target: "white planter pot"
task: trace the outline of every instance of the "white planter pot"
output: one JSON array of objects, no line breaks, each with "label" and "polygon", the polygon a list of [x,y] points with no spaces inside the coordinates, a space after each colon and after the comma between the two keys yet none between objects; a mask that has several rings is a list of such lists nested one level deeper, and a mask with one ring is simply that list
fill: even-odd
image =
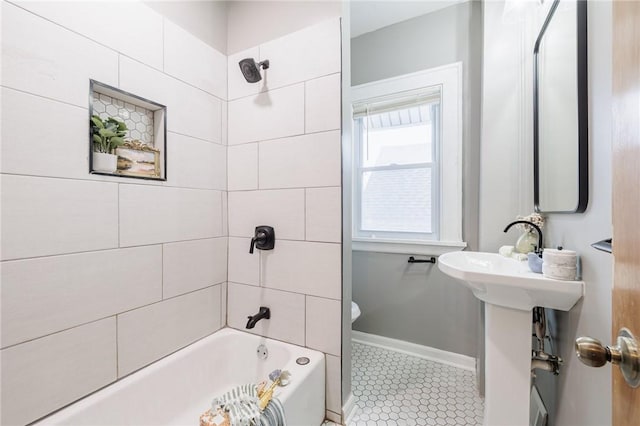
[{"label": "white planter pot", "polygon": [[108,173],[114,173],[117,169],[117,155],[95,152],[93,154],[93,171]]}]

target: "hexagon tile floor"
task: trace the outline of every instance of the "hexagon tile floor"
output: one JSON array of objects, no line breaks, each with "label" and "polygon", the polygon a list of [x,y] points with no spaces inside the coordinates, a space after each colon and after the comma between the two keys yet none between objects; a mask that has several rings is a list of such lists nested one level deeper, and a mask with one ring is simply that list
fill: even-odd
[{"label": "hexagon tile floor", "polygon": [[353,360],[352,383],[353,393],[358,408],[355,416],[348,426],[445,425],[481,425],[483,420],[483,401],[477,394],[474,373],[470,371],[390,350],[365,344],[353,342]]}]

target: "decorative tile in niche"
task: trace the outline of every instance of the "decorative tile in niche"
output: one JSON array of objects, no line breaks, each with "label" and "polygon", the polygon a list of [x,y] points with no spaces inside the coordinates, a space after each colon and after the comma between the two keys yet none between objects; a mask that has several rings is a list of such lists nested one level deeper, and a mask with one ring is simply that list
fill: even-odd
[{"label": "decorative tile in niche", "polygon": [[166,107],[154,102],[120,90],[116,88],[91,80],[90,103],[90,173],[159,180],[166,180]]},{"label": "decorative tile in niche", "polygon": [[120,119],[125,122],[130,132],[134,130],[139,131],[135,134],[130,134],[131,138],[139,140],[145,144],[153,145],[154,126],[153,111],[104,95],[93,98],[93,105],[94,113],[104,120],[110,117],[115,117]]}]

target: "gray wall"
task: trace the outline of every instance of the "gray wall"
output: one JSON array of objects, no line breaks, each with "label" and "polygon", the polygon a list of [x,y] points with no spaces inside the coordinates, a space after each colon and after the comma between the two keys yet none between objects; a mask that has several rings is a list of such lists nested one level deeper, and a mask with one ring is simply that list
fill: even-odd
[{"label": "gray wall", "polygon": [[363,252],[354,252],[353,257],[354,272],[353,285],[353,298],[361,307],[363,314],[354,324],[354,330],[385,336],[475,357],[478,337],[476,326],[479,314],[476,299],[466,288],[445,275],[433,264],[407,264],[407,255]]},{"label": "gray wall", "polygon": [[[590,197],[588,209],[584,214],[549,215],[544,230],[547,248],[558,245],[578,251],[582,261],[585,296],[570,312],[556,312],[548,321],[554,344],[547,347],[565,359],[560,375],[554,378],[540,371],[536,383],[550,412],[550,424],[559,426],[606,425],[611,423],[611,366],[595,369],[584,366],[577,360],[572,350],[575,337],[588,335],[607,343],[611,342],[611,298],[612,256],[589,247],[591,243],[611,236],[611,45],[612,15],[610,2],[588,2],[589,139]],[[518,235],[503,234],[500,228],[517,214],[527,214],[533,207],[532,154],[532,53],[535,37],[544,19],[545,9],[534,6],[530,17],[537,13],[537,21],[517,24],[504,20],[504,2],[487,2],[485,6],[483,128],[482,150],[481,223],[480,250],[495,251],[501,244],[513,244]]]},{"label": "gray wall", "polygon": [[612,95],[611,91],[612,65],[611,48],[612,19],[611,2],[589,2],[588,7],[589,89],[590,185],[589,207],[584,214],[564,215],[551,215],[548,220],[547,236],[548,246],[560,245],[580,251],[583,268],[583,279],[586,284],[585,297],[569,312],[559,312],[555,334],[559,353],[565,361],[561,375],[556,378],[557,396],[557,410],[556,425],[594,425],[609,424],[611,420],[611,365],[604,368],[589,368],[581,364],[573,353],[573,343],[578,336],[592,336],[608,344],[612,343],[611,332],[611,307],[612,255],[591,248],[590,243],[612,236],[611,213],[611,136],[612,116],[611,109]]},{"label": "gray wall", "polygon": [[[482,3],[474,1],[460,4],[374,31],[352,39],[352,84],[356,85],[431,68],[459,61],[463,62],[465,96],[464,101],[465,119],[464,128],[463,237],[471,249],[478,249],[478,196],[480,137],[480,112],[482,49]],[[354,324],[355,330],[404,340],[478,358],[480,303],[470,292],[441,273],[436,267],[421,265],[407,266],[407,256],[378,253],[354,252],[353,263],[353,299],[362,309],[362,316]]]}]

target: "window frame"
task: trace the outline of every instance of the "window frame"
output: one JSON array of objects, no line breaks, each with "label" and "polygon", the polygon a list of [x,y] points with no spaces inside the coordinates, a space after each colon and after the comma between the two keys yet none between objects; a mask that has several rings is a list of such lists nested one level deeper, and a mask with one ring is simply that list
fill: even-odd
[{"label": "window frame", "polygon": [[359,230],[361,218],[359,175],[362,169],[360,159],[361,145],[355,134],[363,129],[354,129],[353,158],[353,233],[352,242],[353,250],[397,253],[438,255],[451,251],[463,249],[466,245],[462,238],[462,143],[463,121],[463,69],[461,61],[443,66],[352,87],[352,106],[368,101],[427,88],[440,86],[440,102],[439,115],[440,135],[439,148],[434,148],[438,159],[434,162],[439,166],[437,179],[438,185],[436,195],[438,199],[436,216],[438,220],[438,236],[434,239],[406,239],[393,235],[380,238],[362,236]]},{"label": "window frame", "polygon": [[[430,107],[430,113],[432,117],[432,162],[379,166],[363,166],[364,151],[363,137],[364,129],[362,123],[353,123],[354,147],[354,172],[353,181],[354,185],[353,200],[353,236],[358,239],[385,239],[415,241],[437,241],[439,232],[439,148],[440,142],[434,137],[440,130],[440,102],[439,100],[437,113]],[[432,204],[435,208],[432,212],[432,232],[427,233],[394,231],[384,231],[364,229],[362,225],[362,183],[364,173],[388,170],[405,170],[407,169],[430,169],[432,185]],[[405,97],[399,93],[398,98]],[[441,89],[437,88],[439,94]],[[376,98],[370,101],[375,102]]]}]

